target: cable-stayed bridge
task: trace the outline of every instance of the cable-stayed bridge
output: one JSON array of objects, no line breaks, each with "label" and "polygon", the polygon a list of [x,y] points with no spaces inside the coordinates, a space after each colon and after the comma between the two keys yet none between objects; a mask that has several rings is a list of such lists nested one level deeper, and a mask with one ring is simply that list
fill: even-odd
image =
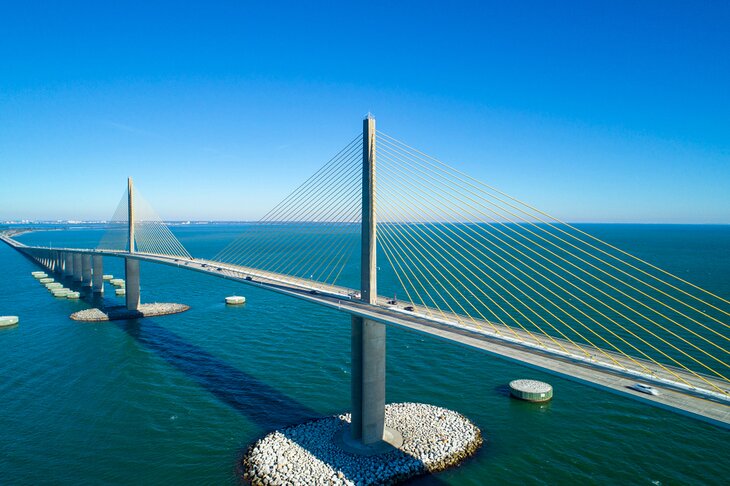
[{"label": "cable-stayed bridge", "polygon": [[[397,442],[399,433],[384,428],[386,325],[398,326],[474,347],[498,356],[726,427],[730,427],[729,301],[561,221],[375,129],[375,119],[365,118],[362,132],[298,188],[213,258],[193,258],[130,183],[104,235],[96,248],[55,248],[26,246],[6,234],[1,239],[46,266],[102,292],[103,256],[125,258],[128,309],[139,307],[140,260],[171,265],[231,279],[336,309],[352,315],[353,409],[352,440],[356,447],[371,448],[382,441]],[[639,382],[653,385],[658,395],[644,394],[629,387]]]}]

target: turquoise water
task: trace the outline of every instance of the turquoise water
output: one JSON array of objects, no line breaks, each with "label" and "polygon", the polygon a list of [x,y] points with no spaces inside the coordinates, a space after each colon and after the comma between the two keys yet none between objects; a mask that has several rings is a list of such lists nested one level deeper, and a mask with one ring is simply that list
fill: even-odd
[{"label": "turquoise water", "polygon": [[[69,314],[90,304],[55,299],[29,275],[37,266],[4,244],[0,248],[0,314],[20,315],[19,327],[0,330],[0,484],[238,484],[238,460],[248,444],[275,427],[349,409],[349,318],[345,315],[259,289],[176,268],[142,264],[142,300],[189,303],[191,311],[175,316],[100,324],[81,324],[68,319]],[[514,482],[528,484],[723,484],[730,475],[728,431],[495,359],[476,351],[397,329],[388,329],[388,401],[423,401],[457,410],[479,425],[487,441],[478,455],[459,468],[418,480],[414,484],[474,484]],[[730,294],[730,226],[586,225],[584,229],[727,298]],[[214,256],[242,229],[229,224],[172,228],[193,256]],[[538,406],[510,400],[505,390],[506,383],[521,376],[547,380],[556,388],[554,401]],[[27,234],[19,239],[27,243],[60,246],[94,245],[99,231],[71,229]],[[236,293],[248,297],[245,307],[225,307],[223,297]],[[122,260],[105,259],[105,272],[122,276]]]}]

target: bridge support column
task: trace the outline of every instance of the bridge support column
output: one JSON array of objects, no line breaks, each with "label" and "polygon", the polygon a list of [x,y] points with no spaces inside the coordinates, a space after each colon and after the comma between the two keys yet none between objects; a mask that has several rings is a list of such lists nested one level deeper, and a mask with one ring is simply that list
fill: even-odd
[{"label": "bridge support column", "polygon": [[96,293],[104,293],[103,270],[103,255],[93,255],[93,262],[92,287],[92,291]]},{"label": "bridge support column", "polygon": [[130,258],[125,258],[125,270],[126,292],[126,306],[128,310],[136,310],[139,308],[140,300],[140,264],[139,260]]},{"label": "bridge support column", "polygon": [[[357,453],[370,454],[382,452],[392,445],[397,447],[402,444],[402,438],[399,432],[385,427],[386,330],[384,324],[353,316],[351,327],[352,378],[351,387],[352,413],[350,433],[342,437],[347,447]],[[376,227],[375,200],[375,119],[369,116],[363,122],[362,206],[361,255],[361,300],[368,304],[377,304]]]},{"label": "bridge support column", "polygon": [[73,254],[69,253],[65,253],[64,260],[65,258],[64,273],[64,277],[69,277],[73,276],[73,271],[74,261]]},{"label": "bridge support column", "polygon": [[85,287],[90,287],[92,284],[91,280],[92,278],[92,269],[91,264],[92,256],[89,254],[82,254],[82,285]]},{"label": "bridge support column", "polygon": [[74,282],[80,282],[83,280],[82,271],[82,255],[77,253],[73,254],[73,278]]},{"label": "bridge support column", "polygon": [[360,442],[364,445],[373,445],[384,441],[389,442],[393,435],[392,431],[386,430],[384,423],[385,398],[386,358],[385,352],[386,342],[386,330],[385,325],[358,317],[353,316],[351,327],[352,378],[351,386],[352,408],[351,438]]},{"label": "bridge support column", "polygon": [[[125,258],[126,303],[127,310],[138,310],[140,302],[140,264],[139,260],[130,258]],[[135,253],[135,225],[133,187],[132,179],[128,177],[128,249],[130,254]]]}]

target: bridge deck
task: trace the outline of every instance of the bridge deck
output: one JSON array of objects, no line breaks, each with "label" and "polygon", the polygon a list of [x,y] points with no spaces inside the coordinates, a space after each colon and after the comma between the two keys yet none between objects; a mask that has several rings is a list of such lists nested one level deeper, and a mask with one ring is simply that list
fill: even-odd
[{"label": "bridge deck", "polygon": [[[387,324],[401,327],[481,350],[496,356],[625,396],[656,406],[685,414],[730,429],[730,393],[725,382],[707,376],[694,374],[667,366],[663,369],[648,361],[630,358],[612,351],[602,350],[590,355],[566,340],[545,338],[538,339],[525,331],[486,321],[466,321],[463,316],[438,312],[406,302],[399,302],[398,306],[389,305],[385,297],[379,297],[377,305],[370,305],[352,298],[353,290],[250,268],[201,259],[185,259],[170,256],[109,250],[63,249],[51,250],[78,253],[90,253],[118,257],[129,257],[193,270],[267,289]],[[30,254],[47,252],[52,249],[41,247],[28,247],[5,235],[0,235],[0,239],[22,252]],[[638,382],[650,382],[660,391],[658,396],[640,393],[627,387]],[[402,308],[411,305],[415,308],[407,312]]]}]

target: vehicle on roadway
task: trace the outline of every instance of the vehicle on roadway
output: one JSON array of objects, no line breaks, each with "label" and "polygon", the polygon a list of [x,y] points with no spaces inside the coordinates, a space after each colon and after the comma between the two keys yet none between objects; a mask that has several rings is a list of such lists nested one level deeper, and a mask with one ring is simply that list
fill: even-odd
[{"label": "vehicle on roadway", "polygon": [[644,393],[655,396],[659,396],[659,392],[652,386],[640,383],[635,383],[635,384],[628,386],[628,388]]}]

